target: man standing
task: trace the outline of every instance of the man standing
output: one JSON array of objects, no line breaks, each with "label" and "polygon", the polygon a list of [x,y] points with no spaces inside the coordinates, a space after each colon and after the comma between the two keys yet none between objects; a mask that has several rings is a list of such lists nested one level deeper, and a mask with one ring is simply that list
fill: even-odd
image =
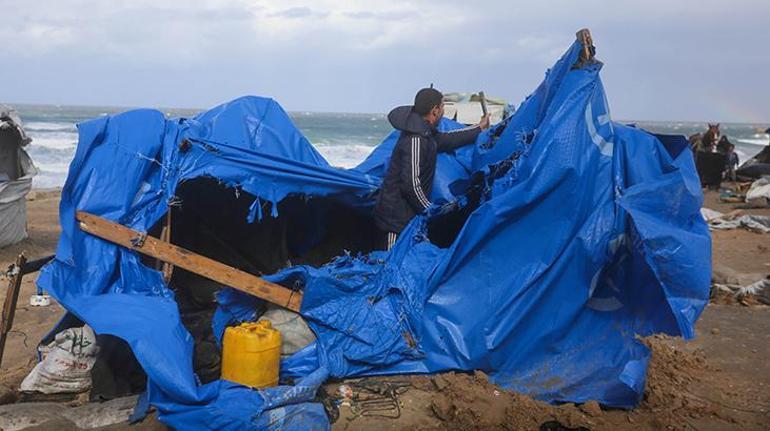
[{"label": "man standing", "polygon": [[438,90],[431,88],[423,88],[415,96],[414,105],[397,107],[389,113],[388,118],[392,126],[402,133],[393,150],[388,169],[379,194],[374,213],[376,225],[385,233],[385,249],[390,250],[398,235],[413,217],[428,208],[431,204],[428,198],[432,189],[438,152],[447,152],[474,142],[480,131],[489,127],[489,115],[483,117],[479,124],[444,133],[438,132],[436,128],[444,114],[443,95]]}]

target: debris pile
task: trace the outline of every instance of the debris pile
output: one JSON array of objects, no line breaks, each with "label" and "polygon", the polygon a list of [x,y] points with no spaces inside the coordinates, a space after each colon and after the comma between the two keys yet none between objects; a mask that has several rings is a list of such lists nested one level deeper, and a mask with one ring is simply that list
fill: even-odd
[{"label": "debris pile", "polygon": [[741,228],[758,233],[766,233],[770,232],[770,216],[766,216],[750,214],[745,214],[740,210],[735,210],[726,214],[706,208],[702,208],[701,213],[711,229],[726,230]]}]

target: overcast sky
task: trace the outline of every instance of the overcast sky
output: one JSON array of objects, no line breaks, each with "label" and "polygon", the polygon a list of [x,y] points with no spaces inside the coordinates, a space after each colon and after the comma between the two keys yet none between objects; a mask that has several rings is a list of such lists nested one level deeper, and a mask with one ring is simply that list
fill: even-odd
[{"label": "overcast sky", "polygon": [[0,30],[0,102],[205,108],[245,94],[271,96],[292,111],[385,112],[393,106],[410,102],[416,90],[432,82],[442,91],[485,91],[518,104],[542,79],[544,73],[572,42],[576,31],[584,26],[592,29],[598,58],[605,63],[602,75],[615,119],[770,122],[770,0],[533,1],[346,1],[134,0],[128,1],[0,0],[2,23]]}]

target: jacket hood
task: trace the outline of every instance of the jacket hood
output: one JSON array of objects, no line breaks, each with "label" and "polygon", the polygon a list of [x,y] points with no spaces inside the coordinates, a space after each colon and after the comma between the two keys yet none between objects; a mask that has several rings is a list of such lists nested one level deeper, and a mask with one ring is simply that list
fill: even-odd
[{"label": "jacket hood", "polygon": [[388,115],[388,119],[390,123],[395,129],[406,132],[419,134],[427,136],[431,134],[432,129],[428,123],[418,114],[413,111],[413,106],[409,105],[394,108]]}]

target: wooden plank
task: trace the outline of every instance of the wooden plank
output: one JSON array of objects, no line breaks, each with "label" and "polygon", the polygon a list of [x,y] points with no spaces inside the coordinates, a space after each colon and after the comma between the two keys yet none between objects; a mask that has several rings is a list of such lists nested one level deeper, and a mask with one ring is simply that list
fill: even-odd
[{"label": "wooden plank", "polygon": [[10,269],[10,279],[3,306],[2,313],[2,317],[0,320],[0,364],[1,364],[8,332],[11,331],[22,280],[24,273],[23,269],[27,261],[24,255],[20,253],[15,263]]},{"label": "wooden plank", "polygon": [[91,214],[84,212],[77,212],[76,218],[80,223],[81,230],[98,237],[189,271],[265,300],[293,311],[298,312],[302,301],[302,293],[266,281],[258,277],[180,247],[164,242],[140,232]]}]

